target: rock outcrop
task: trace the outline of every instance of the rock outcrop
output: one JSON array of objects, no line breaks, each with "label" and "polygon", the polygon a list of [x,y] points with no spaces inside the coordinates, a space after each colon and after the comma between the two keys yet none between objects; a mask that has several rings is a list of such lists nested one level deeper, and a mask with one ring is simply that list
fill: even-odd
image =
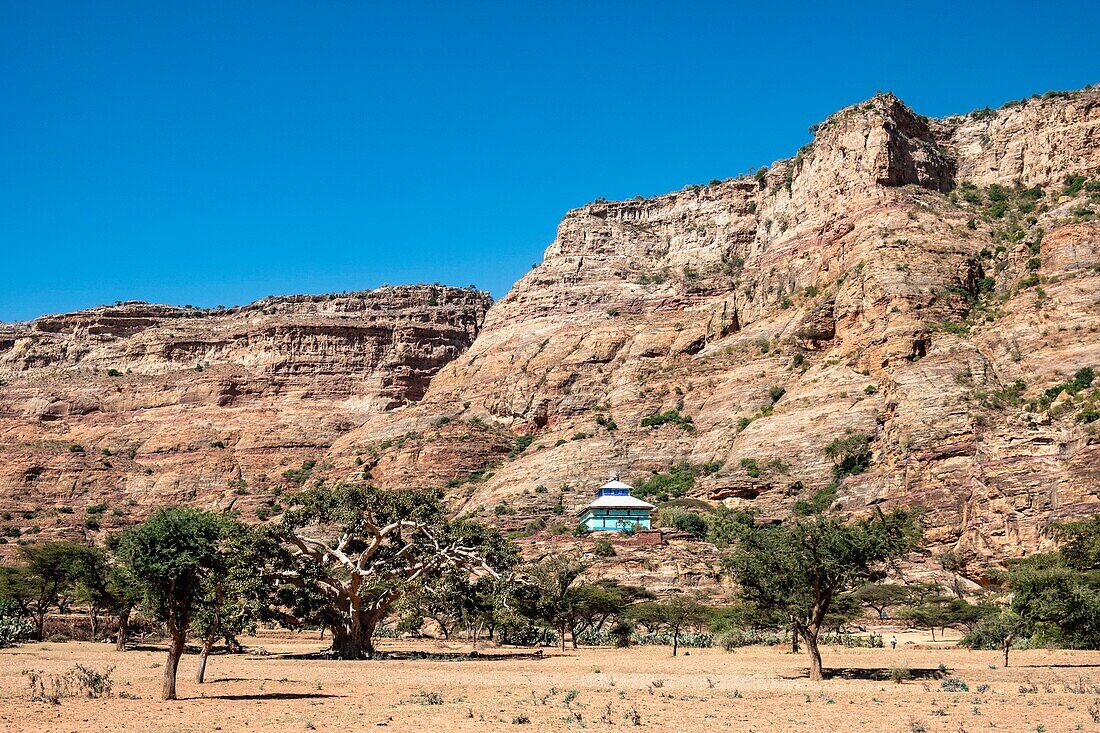
[{"label": "rock outcrop", "polygon": [[430,441],[438,421],[500,427],[533,443],[511,458],[486,449],[484,467],[451,476],[453,500],[515,529],[567,520],[612,468],[636,484],[684,462],[700,467],[692,496],[778,515],[833,483],[834,466],[824,449],[838,439],[864,435],[871,449],[868,470],[840,479],[833,510],[856,513],[896,503],[926,506],[930,557],[947,552],[975,579],[1008,558],[1049,546],[1052,522],[1097,512],[1100,456],[1090,417],[1091,388],[1052,408],[1045,391],[1100,361],[1100,182],[1100,90],[1088,90],[942,120],[923,119],[889,94],[843,110],[819,125],[812,144],[760,174],[625,202],[597,202],[566,214],[544,260],[491,309],[474,347],[438,373],[421,403],[399,413],[376,417],[338,439],[328,459],[346,470],[355,454],[379,453],[378,479],[416,483],[427,467],[417,440],[379,451],[379,444],[410,432]]},{"label": "rock outcrop", "polygon": [[[689,474],[687,498],[783,516],[797,500],[824,496],[834,511],[857,514],[898,503],[926,507],[929,569],[943,555],[975,581],[1004,560],[1050,546],[1051,523],[1100,511],[1100,442],[1095,434],[1098,394],[1086,371],[1100,362],[1100,90],[1090,88],[939,120],[922,117],[888,94],[831,115],[797,155],[756,174],[646,199],[593,203],[566,214],[543,260],[490,309],[478,294],[446,290],[430,308],[425,289],[332,299],[275,299],[215,315],[133,304],[47,319],[0,332],[0,441],[0,503],[14,510],[101,496],[107,484],[142,502],[263,500],[260,516],[279,510],[273,494],[308,478],[369,478],[385,486],[440,486],[455,506],[528,536],[528,549],[557,541],[610,469],[636,485],[659,473]],[[644,551],[661,583],[675,585],[691,542]],[[418,303],[393,312],[371,306],[400,294]],[[850,448],[861,454],[846,464],[834,454]],[[692,568],[691,583],[701,583],[706,571]],[[317,465],[282,475],[307,460]]]},{"label": "rock outcrop", "polygon": [[247,516],[267,513],[279,488],[304,480],[303,462],[319,462],[330,445],[371,416],[397,410],[422,398],[434,373],[468,348],[478,333],[491,300],[486,294],[469,290],[424,286],[325,296],[272,297],[241,308],[206,310],[131,302],[0,327],[0,507],[11,520],[4,522],[7,533],[90,534],[140,518],[153,507],[178,502],[242,508]]}]

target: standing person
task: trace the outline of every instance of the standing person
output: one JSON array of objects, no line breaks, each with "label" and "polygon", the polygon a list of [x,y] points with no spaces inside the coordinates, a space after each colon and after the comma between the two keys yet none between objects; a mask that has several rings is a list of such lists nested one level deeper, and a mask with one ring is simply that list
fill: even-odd
[{"label": "standing person", "polygon": [[892,650],[896,648],[897,642],[897,640],[896,635],[892,635],[890,641],[890,645]]}]

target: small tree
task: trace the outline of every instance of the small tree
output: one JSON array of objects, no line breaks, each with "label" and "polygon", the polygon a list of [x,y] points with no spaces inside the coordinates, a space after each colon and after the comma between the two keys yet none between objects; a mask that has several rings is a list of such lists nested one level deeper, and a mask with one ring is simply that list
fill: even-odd
[{"label": "small tree", "polygon": [[38,545],[21,546],[20,551],[25,564],[19,569],[16,584],[23,599],[23,604],[32,618],[36,631],[36,640],[42,641],[46,615],[54,605],[60,609],[66,605],[68,597],[75,591],[77,579],[85,565],[86,558],[94,550],[86,545],[70,542],[52,542]]},{"label": "small tree", "polygon": [[1016,639],[1028,636],[1033,643],[1051,644],[1080,649],[1100,649],[1100,517],[1093,517],[1087,520],[1055,526],[1056,536],[1064,542],[1057,552],[1031,556],[1011,566],[1004,578],[1006,588],[1012,592],[1010,607],[976,625],[963,641],[967,646],[983,648],[1001,647],[1004,657],[1004,665],[1008,666],[1009,650]]},{"label": "small tree", "polygon": [[231,652],[240,650],[238,635],[252,628],[270,602],[269,586],[257,571],[257,550],[263,547],[263,542],[257,544],[258,536],[241,525],[235,523],[227,526],[224,539],[223,572],[204,576],[197,596],[192,621],[193,630],[203,639],[195,680],[199,683],[204,683],[209,656],[219,638],[224,638],[226,650]]},{"label": "small tree", "polygon": [[824,678],[818,638],[836,595],[856,589],[867,582],[883,578],[890,567],[916,547],[920,534],[915,516],[911,511],[899,509],[888,513],[878,511],[870,518],[851,523],[820,515],[795,518],[782,525],[760,525],[753,521],[743,523],[726,565],[740,585],[742,598],[763,610],[784,613],[806,644],[810,657],[810,679]]},{"label": "small tree", "polygon": [[94,640],[99,637],[99,618],[101,613],[110,612],[115,604],[111,584],[111,570],[107,555],[102,549],[94,547],[87,547],[85,552],[81,553],[79,561],[73,570],[75,585],[75,595],[78,601],[87,605],[89,617],[91,635]]},{"label": "small tree", "polygon": [[698,596],[690,595],[677,595],[664,602],[648,602],[639,604],[631,612],[632,616],[649,628],[667,628],[672,635],[673,641],[673,656],[678,656],[679,637],[683,628],[701,624],[708,619],[708,608],[703,604]]},{"label": "small tree", "polygon": [[[524,608],[527,614],[550,625],[558,631],[560,648],[564,653],[566,632],[575,629],[580,613],[579,605],[584,591],[578,591],[576,583],[591,565],[569,556],[550,556],[530,568],[528,581],[520,590]],[[576,642],[574,633],[574,647]]]},{"label": "small tree", "polygon": [[908,586],[900,584],[867,583],[853,592],[853,598],[862,606],[873,609],[880,620],[889,618],[888,608],[896,606],[904,605],[909,601],[911,594]]},{"label": "small tree", "polygon": [[115,543],[117,555],[142,591],[144,614],[166,623],[170,638],[170,645],[163,675],[162,699],[176,699],[176,674],[195,606],[204,582],[225,573],[227,562],[225,541],[233,523],[227,517],[196,509],[171,508],[158,511],[143,523],[125,530]]},{"label": "small tree", "polygon": [[1028,634],[1028,625],[1020,616],[1010,609],[1005,609],[1000,612],[990,615],[964,636],[960,643],[965,646],[975,649],[992,649],[999,648],[1003,655],[1003,666],[1009,667],[1009,652],[1015,639]]}]

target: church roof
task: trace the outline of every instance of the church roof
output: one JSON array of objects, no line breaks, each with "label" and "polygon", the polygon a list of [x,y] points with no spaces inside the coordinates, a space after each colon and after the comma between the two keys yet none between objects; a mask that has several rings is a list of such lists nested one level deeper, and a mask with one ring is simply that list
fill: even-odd
[{"label": "church roof", "polygon": [[653,510],[655,506],[640,499],[627,495],[622,495],[618,496],[602,496],[598,497],[584,508],[581,513],[593,509],[608,509],[612,508],[635,509],[640,509]]}]

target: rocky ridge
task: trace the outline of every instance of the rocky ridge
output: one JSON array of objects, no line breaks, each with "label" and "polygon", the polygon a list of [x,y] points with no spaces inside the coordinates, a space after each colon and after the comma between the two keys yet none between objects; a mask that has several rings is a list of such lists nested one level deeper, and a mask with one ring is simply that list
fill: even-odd
[{"label": "rocky ridge", "polygon": [[130,302],[0,327],[0,503],[9,539],[17,528],[24,536],[84,533],[94,538],[107,529],[141,518],[153,507],[170,503],[235,506],[249,515],[268,512],[281,488],[296,481],[282,476],[320,458],[332,443],[372,415],[397,410],[422,398],[434,373],[469,347],[478,333],[492,299],[477,291],[419,285],[337,295],[273,297],[239,308],[208,310]]}]

